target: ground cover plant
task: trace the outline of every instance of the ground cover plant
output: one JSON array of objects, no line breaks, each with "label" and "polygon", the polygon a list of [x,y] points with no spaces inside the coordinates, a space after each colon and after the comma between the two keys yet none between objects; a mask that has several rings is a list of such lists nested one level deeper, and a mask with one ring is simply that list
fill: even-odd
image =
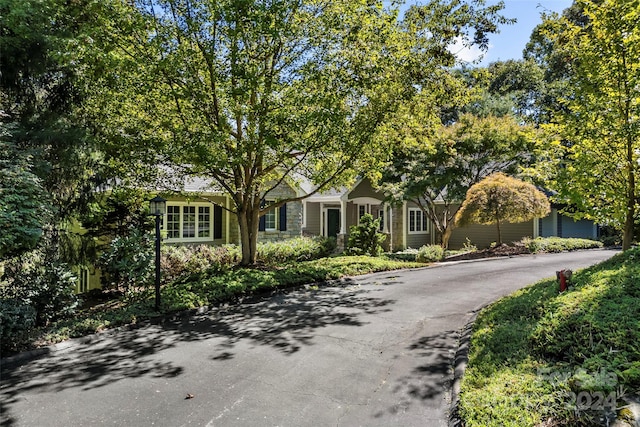
[{"label": "ground cover plant", "polygon": [[471,342],[468,365],[462,384],[460,412],[467,426],[535,426],[539,425],[568,426],[607,425],[607,419],[625,416],[623,397],[627,394],[637,394],[640,389],[640,327],[638,320],[640,312],[640,249],[632,249],[598,265],[574,274],[570,290],[560,294],[555,280],[549,279],[523,289],[493,304],[481,312],[475,323]]},{"label": "ground cover plant", "polygon": [[558,252],[584,249],[601,248],[605,245],[601,242],[588,239],[576,238],[571,238],[549,237],[543,238],[539,237],[535,239],[526,238],[521,241],[528,249],[531,253],[548,252]]}]

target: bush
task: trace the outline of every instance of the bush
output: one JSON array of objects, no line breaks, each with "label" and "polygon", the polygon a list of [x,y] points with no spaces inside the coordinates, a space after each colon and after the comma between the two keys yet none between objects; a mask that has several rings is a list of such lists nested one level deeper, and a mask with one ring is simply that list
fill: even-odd
[{"label": "bush", "polygon": [[161,265],[162,277],[165,282],[173,281],[185,275],[201,273],[209,269],[214,269],[223,270],[231,267],[239,262],[241,257],[241,253],[239,247],[235,245],[212,246],[206,245],[192,245],[188,246],[163,246],[161,250]]},{"label": "bush", "polygon": [[420,248],[416,257],[416,261],[424,263],[433,262],[442,260],[444,256],[444,250],[441,246],[437,245],[425,245]]},{"label": "bush", "polygon": [[0,352],[15,351],[18,347],[26,338],[29,332],[36,325],[36,310],[28,304],[16,298],[0,300]]},{"label": "bush", "polygon": [[128,235],[114,238],[109,247],[99,258],[98,265],[102,271],[102,280],[105,287],[130,289],[132,287],[139,287],[149,285],[154,275],[154,239],[146,232],[133,228]]},{"label": "bush", "polygon": [[[199,274],[211,269],[221,271],[228,269],[239,263],[241,256],[240,246],[234,245],[213,246],[205,245],[192,245],[190,246],[166,246],[162,247],[161,263],[163,281],[168,282],[193,274]],[[314,237],[299,237],[277,242],[259,243],[257,250],[257,260],[269,265],[276,265],[291,262],[299,262],[317,259],[329,256],[335,250],[336,244],[335,238]]]},{"label": "bush", "polygon": [[381,245],[387,237],[379,232],[380,224],[380,219],[374,220],[372,214],[365,214],[360,219],[360,224],[350,227],[350,233],[347,245],[347,253],[350,255],[367,255],[375,257],[380,255],[382,251]]},{"label": "bush", "polygon": [[521,241],[531,253],[546,252],[558,252],[584,249],[599,248],[603,247],[603,243],[601,242],[588,239],[572,238],[546,237],[548,238],[539,237],[535,239],[525,238]]},{"label": "bush", "polygon": [[296,261],[294,262],[308,261],[329,256],[336,248],[336,238],[312,237],[298,237],[276,242],[258,243],[257,256],[258,260],[271,265],[285,262]]},{"label": "bush", "polygon": [[73,315],[78,304],[78,300],[75,291],[77,277],[72,273],[67,265],[51,258],[51,254],[47,255],[42,250],[36,250],[6,262],[4,266],[5,271],[3,279],[0,283],[0,297],[4,300],[15,300],[18,306],[30,306],[35,312],[35,325],[45,325],[52,321]]}]

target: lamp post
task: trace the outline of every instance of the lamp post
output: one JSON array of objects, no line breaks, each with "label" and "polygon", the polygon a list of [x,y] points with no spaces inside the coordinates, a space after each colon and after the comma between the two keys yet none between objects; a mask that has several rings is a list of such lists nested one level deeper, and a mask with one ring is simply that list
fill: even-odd
[{"label": "lamp post", "polygon": [[160,246],[161,238],[160,225],[163,214],[164,215],[166,208],[166,200],[158,195],[149,201],[150,214],[155,216],[155,294],[155,310],[160,312]]}]

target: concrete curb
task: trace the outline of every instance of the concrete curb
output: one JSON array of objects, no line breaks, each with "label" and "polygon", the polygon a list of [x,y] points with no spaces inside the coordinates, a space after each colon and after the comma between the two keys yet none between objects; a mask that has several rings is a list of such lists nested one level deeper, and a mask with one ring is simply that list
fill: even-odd
[{"label": "concrete curb", "polygon": [[459,402],[461,382],[467,366],[470,341],[474,324],[478,314],[482,308],[473,312],[472,316],[465,326],[462,328],[457,350],[455,355],[453,367],[454,371],[454,377],[450,394],[451,403],[448,422],[448,427],[462,427],[463,424],[459,414]]}]

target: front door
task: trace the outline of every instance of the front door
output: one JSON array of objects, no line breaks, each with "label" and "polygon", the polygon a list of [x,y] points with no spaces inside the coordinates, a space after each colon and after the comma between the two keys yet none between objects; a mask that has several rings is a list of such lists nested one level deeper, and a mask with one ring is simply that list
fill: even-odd
[{"label": "front door", "polygon": [[340,209],[327,209],[327,237],[337,237],[340,230]]}]

